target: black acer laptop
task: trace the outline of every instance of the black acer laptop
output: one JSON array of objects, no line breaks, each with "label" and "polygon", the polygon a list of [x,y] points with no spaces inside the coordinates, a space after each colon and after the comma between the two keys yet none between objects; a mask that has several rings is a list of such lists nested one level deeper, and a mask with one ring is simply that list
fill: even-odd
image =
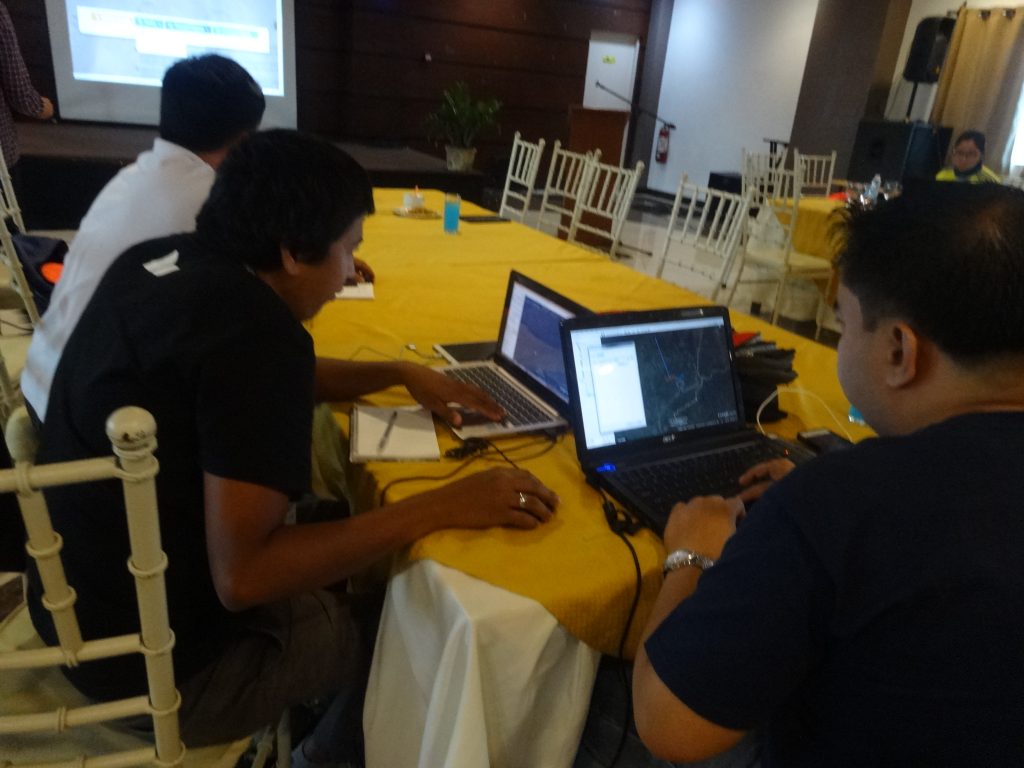
[{"label": "black acer laptop", "polygon": [[774,457],[806,458],[806,452],[795,457],[792,445],[763,435],[745,425],[741,391],[733,360],[732,336],[727,309],[718,305],[573,318],[562,323],[562,339],[577,454],[587,479],[608,491],[660,535],[673,505],[697,495],[733,495],[739,490],[738,477],[753,464]]}]

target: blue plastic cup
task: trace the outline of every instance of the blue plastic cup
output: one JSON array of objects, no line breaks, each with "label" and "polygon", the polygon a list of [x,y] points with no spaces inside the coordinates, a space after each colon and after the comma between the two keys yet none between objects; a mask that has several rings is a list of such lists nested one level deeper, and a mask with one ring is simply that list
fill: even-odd
[{"label": "blue plastic cup", "polygon": [[459,222],[461,199],[459,195],[454,193],[447,193],[445,197],[443,219],[444,232],[448,234],[457,234],[459,230]]}]

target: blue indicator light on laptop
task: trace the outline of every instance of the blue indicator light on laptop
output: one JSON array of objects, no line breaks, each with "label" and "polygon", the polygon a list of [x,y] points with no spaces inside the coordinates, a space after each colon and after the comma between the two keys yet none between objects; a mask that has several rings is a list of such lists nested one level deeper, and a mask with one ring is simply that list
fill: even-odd
[{"label": "blue indicator light on laptop", "polygon": [[596,471],[600,473],[610,472],[614,472],[616,469],[616,465],[613,463],[606,463],[596,468]]}]

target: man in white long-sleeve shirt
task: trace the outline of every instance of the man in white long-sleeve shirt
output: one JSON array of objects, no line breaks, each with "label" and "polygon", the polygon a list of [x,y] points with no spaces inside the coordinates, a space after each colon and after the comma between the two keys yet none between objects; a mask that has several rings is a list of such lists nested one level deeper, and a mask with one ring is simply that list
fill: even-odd
[{"label": "man in white long-sleeve shirt", "polygon": [[165,74],[162,87],[159,138],[130,165],[120,171],[99,194],[82,221],[65,260],[64,272],[54,291],[48,309],[33,336],[21,382],[24,397],[40,419],[45,418],[51,384],[65,344],[109,265],[127,248],[145,240],[195,229],[195,219],[214,181],[216,169],[233,144],[258,127],[266,105],[260,87],[241,65],[220,55],[207,55],[178,61]]}]

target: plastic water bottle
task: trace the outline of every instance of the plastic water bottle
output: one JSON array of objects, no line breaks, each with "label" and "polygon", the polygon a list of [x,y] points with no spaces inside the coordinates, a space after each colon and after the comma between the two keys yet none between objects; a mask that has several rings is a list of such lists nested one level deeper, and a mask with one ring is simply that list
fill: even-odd
[{"label": "plastic water bottle", "polygon": [[852,423],[860,425],[866,425],[866,422],[860,412],[855,406],[851,405],[848,414],[848,420]]},{"label": "plastic water bottle", "polygon": [[879,174],[875,174],[870,183],[865,193],[865,197],[871,205],[875,203],[881,186],[881,178]]},{"label": "plastic water bottle", "polygon": [[445,197],[443,213],[443,228],[445,233],[450,234],[458,234],[459,228],[460,207],[461,199],[459,195],[454,193],[448,193]]}]

